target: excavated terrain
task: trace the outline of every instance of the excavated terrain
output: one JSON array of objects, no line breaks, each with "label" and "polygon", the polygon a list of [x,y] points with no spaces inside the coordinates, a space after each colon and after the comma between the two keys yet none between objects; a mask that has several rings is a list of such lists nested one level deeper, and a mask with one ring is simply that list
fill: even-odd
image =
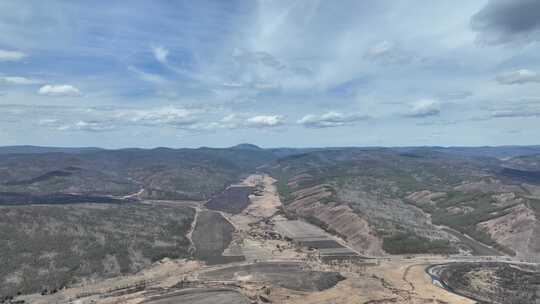
[{"label": "excavated terrain", "polygon": [[164,295],[157,296],[143,302],[143,303],[156,304],[174,304],[178,303],[201,304],[213,304],[217,303],[224,304],[249,304],[250,302],[245,296],[233,289],[217,288],[212,289],[204,288],[195,288],[191,289],[186,289]]},{"label": "excavated terrain", "polygon": [[200,279],[213,281],[217,280],[224,281],[255,281],[273,285],[297,291],[320,291],[328,289],[334,286],[340,281],[345,278],[337,272],[326,272],[309,270],[305,264],[296,262],[263,262],[251,264],[225,267],[220,269],[205,272],[199,275]]},{"label": "excavated terrain", "polygon": [[324,184],[299,190],[292,194],[297,198],[285,207],[287,210],[324,227],[330,231],[342,236],[346,236],[348,242],[357,250],[363,253],[373,255],[381,254],[382,252],[380,240],[365,219],[357,215],[347,206],[331,202],[325,203],[321,203],[321,201],[332,196],[332,194]]},{"label": "excavated terrain", "polygon": [[[186,225],[182,233],[191,244],[188,251],[189,257],[182,259],[163,258],[136,273],[114,278],[90,280],[71,285],[67,288],[43,295],[37,293],[2,299],[9,304],[15,301],[33,303],[172,303],[199,304],[222,303],[296,303],[301,304],[392,303],[446,303],[469,304],[475,303],[468,294],[460,295],[438,285],[436,278],[427,274],[426,269],[431,265],[451,262],[484,263],[494,260],[503,265],[509,257],[493,256],[486,257],[426,255],[387,255],[378,247],[358,248],[362,240],[367,245],[377,242],[361,238],[369,236],[377,237],[365,220],[350,210],[329,202],[313,202],[320,213],[310,213],[306,202],[329,188],[314,187],[307,191],[295,193],[300,198],[283,206],[278,195],[276,180],[267,175],[251,175],[242,182],[242,186],[254,188],[253,193],[248,196],[248,205],[238,212],[233,213],[211,210],[204,203],[179,201],[155,201],[143,203],[149,208],[188,208],[192,215],[191,225]],[[534,284],[536,277],[530,270],[525,274],[506,269],[502,278],[527,278],[521,284]],[[478,286],[489,284],[489,278],[465,272],[461,276],[474,276]],[[493,296],[515,295],[514,286],[507,290],[495,290]],[[360,230],[357,237],[344,222],[358,220],[356,227]],[[440,194],[429,195],[429,200],[437,200]]]},{"label": "excavated terrain", "polygon": [[376,152],[350,149],[314,152],[281,159],[268,170],[279,176],[279,191],[284,203],[284,209],[289,217],[299,217],[343,238],[357,251],[364,255],[433,253],[440,254],[459,254],[483,256],[511,255],[521,259],[537,261],[540,253],[538,219],[540,212],[540,201],[534,176],[529,174],[525,180],[520,176],[509,175],[504,164],[498,164],[499,160],[443,155],[418,150],[397,154],[383,148]]}]

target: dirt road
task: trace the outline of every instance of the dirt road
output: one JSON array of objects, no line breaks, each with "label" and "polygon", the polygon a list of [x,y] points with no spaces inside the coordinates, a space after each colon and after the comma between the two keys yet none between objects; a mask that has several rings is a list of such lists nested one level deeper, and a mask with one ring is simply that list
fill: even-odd
[{"label": "dirt road", "polygon": [[[397,303],[472,304],[474,301],[452,293],[433,284],[432,279],[425,271],[430,265],[462,260],[503,260],[505,257],[485,257],[403,256],[381,256],[355,262],[333,263],[322,263],[315,250],[300,246],[282,236],[276,226],[276,218],[283,217],[278,214],[281,204],[274,179],[266,175],[251,175],[241,183],[246,186],[255,187],[256,191],[250,197],[250,204],[239,214],[209,211],[199,202],[190,203],[197,211],[191,230],[186,234],[192,242],[193,252],[206,246],[213,246],[215,242],[228,243],[220,239],[201,242],[209,238],[205,235],[213,225],[200,226],[202,219],[210,213],[221,215],[229,222],[225,226],[233,226],[232,240],[223,253],[225,257],[243,255],[247,261],[220,265],[209,266],[196,261],[164,259],[139,273],[122,277],[83,284],[47,296],[33,295],[21,297],[31,303],[67,303],[77,299],[78,304],[95,303],[184,303],[188,304],[215,303],[262,303],[266,302],[292,304],[336,304],[357,303],[368,304]],[[320,275],[323,279],[325,272],[340,273],[340,278],[335,286],[319,291],[287,288],[287,284],[279,284],[289,280],[297,285],[306,280],[306,276]],[[297,262],[300,266],[295,273],[285,275],[275,271],[273,266],[286,262]],[[215,273],[226,273],[221,278]],[[176,203],[170,201],[163,204],[172,205]],[[224,269],[233,269],[230,275]],[[209,278],[209,273],[214,273],[214,277]],[[339,239],[345,246],[347,241]],[[155,202],[156,207],[161,203]]]}]

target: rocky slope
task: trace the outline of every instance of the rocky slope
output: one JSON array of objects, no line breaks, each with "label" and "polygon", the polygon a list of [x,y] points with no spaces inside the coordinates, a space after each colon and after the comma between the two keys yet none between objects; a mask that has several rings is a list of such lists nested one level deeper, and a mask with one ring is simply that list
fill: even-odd
[{"label": "rocky slope", "polygon": [[332,232],[341,236],[358,251],[370,255],[380,255],[382,252],[381,245],[381,241],[377,236],[366,220],[366,219],[353,212],[351,208],[346,205],[332,201],[332,194],[327,185],[320,185],[296,191],[292,194],[297,198],[287,206],[287,210],[323,227]]},{"label": "rocky slope", "polygon": [[513,250],[518,258],[529,259],[533,259],[538,256],[540,249],[540,223],[538,219],[538,215],[530,208],[523,204],[519,204],[508,209],[508,213],[502,216],[478,224],[476,225],[490,235],[493,240],[502,245]]},{"label": "rocky slope", "polygon": [[[439,150],[419,149],[340,149],[313,152],[281,158],[266,168],[280,180],[280,192],[286,204],[286,209],[302,217],[309,219],[338,233],[347,235],[353,232],[358,247],[362,247],[365,253],[379,254],[383,247],[396,248],[391,242],[427,243],[434,246],[433,252],[484,254],[513,254],[525,258],[536,257],[540,251],[535,240],[540,238],[537,222],[540,206],[538,186],[533,175],[513,174],[507,172],[508,164],[514,162],[514,158],[502,160],[488,157],[468,156],[473,152],[461,153],[443,153]],[[520,158],[521,167],[525,167],[525,159],[529,160],[527,170],[535,166],[536,157],[530,156]],[[412,235],[404,241],[403,235]],[[471,243],[471,238],[476,240],[477,244]]]}]

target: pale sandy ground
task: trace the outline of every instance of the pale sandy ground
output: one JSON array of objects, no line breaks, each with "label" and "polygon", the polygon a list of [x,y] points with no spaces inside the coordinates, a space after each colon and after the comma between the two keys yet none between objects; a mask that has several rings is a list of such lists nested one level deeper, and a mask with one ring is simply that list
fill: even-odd
[{"label": "pale sandy ground", "polygon": [[[251,196],[252,203],[242,214],[233,216],[224,214],[238,230],[235,237],[238,243],[227,250],[232,254],[245,254],[248,261],[259,260],[304,261],[309,268],[330,271],[339,271],[347,278],[334,287],[324,291],[311,293],[297,292],[282,288],[271,287],[270,295],[265,295],[275,303],[305,304],[384,303],[436,303],[467,304],[475,302],[446,291],[432,284],[430,278],[425,272],[425,268],[431,264],[448,261],[442,257],[426,256],[409,259],[402,257],[381,258],[374,260],[375,264],[370,266],[346,265],[339,266],[322,264],[316,259],[316,255],[296,248],[290,242],[264,239],[258,234],[273,228],[263,223],[252,225],[272,216],[281,205],[274,181],[270,176],[252,175],[245,180],[243,184],[263,187],[262,196]],[[165,259],[137,274],[88,283],[70,288],[48,296],[33,295],[24,297],[29,303],[67,303],[71,300],[84,295],[88,296],[72,302],[77,304],[96,303],[125,303],[136,304],[146,300],[148,290],[159,288],[168,288],[183,280],[196,280],[199,272],[217,267],[208,267],[194,261]],[[252,297],[261,294],[266,286],[255,282],[239,282],[241,292]],[[99,294],[107,293],[120,288],[133,287],[143,282],[147,284],[145,292],[133,290],[124,294],[118,294],[103,298]],[[193,203],[193,207],[202,208],[201,204]]]},{"label": "pale sandy ground", "polygon": [[276,180],[267,175],[249,175],[242,183],[249,186],[257,186],[262,187],[262,193],[259,195],[250,195],[251,204],[240,214],[231,217],[231,220],[236,223],[241,224],[252,223],[265,218],[269,218],[276,212],[281,205],[281,202],[279,198],[275,184]]},{"label": "pale sandy ground", "polygon": [[466,298],[448,292],[432,284],[431,279],[426,273],[425,270],[430,264],[434,263],[443,262],[442,258],[433,257],[431,261],[427,263],[420,261],[413,261],[409,262],[404,260],[383,261],[378,267],[372,268],[368,268],[368,272],[383,278],[387,281],[394,287],[409,292],[398,292],[404,303],[439,303],[443,302],[460,304],[475,303],[475,302]]},{"label": "pale sandy ground", "polygon": [[[282,299],[277,303],[300,304],[330,304],[361,303],[431,303],[472,304],[476,302],[448,292],[432,284],[429,276],[424,271],[429,265],[424,262],[431,258],[427,258],[420,261],[395,260],[387,261],[381,261],[379,265],[362,267],[358,266],[346,267],[339,269],[347,279],[330,289],[319,292],[293,296],[288,299]],[[441,258],[433,257],[433,262],[440,262]]]},{"label": "pale sandy ground", "polygon": [[[325,291],[306,294],[279,289],[270,298],[279,303],[322,303],[363,303],[371,301],[397,301],[397,303],[444,303],[467,304],[476,302],[448,292],[432,284],[431,279],[425,272],[425,268],[430,265],[423,260],[430,258],[426,257],[419,261],[399,259],[387,261],[382,261],[376,266],[360,267],[356,266],[343,269],[334,269],[337,267],[322,265],[313,265],[313,261],[309,263],[313,268],[332,271],[339,270],[348,278],[332,288]],[[255,222],[259,219],[271,217],[281,205],[275,184],[275,180],[268,176],[260,176],[252,175],[243,182],[247,185],[254,186],[263,184],[264,190],[262,196],[251,196],[252,204],[240,215],[231,217],[231,221],[240,227]],[[259,248],[264,252],[267,246],[268,241],[261,242],[251,241],[256,243],[248,247]],[[300,257],[297,253],[287,257],[294,260]],[[434,262],[441,262],[441,258],[433,256]]]},{"label": "pale sandy ground", "polygon": [[[236,215],[222,214],[237,230],[234,236],[233,244],[223,253],[226,255],[235,255],[240,254],[245,256],[247,261],[259,261],[279,259],[292,259],[297,260],[307,257],[304,253],[297,251],[295,247],[290,243],[282,240],[272,240],[263,238],[264,231],[273,229],[263,222],[273,216],[281,206],[281,202],[277,193],[276,180],[267,175],[249,175],[241,184],[257,187],[263,190],[258,195],[250,195],[251,204],[241,213]],[[259,223],[255,227],[253,223]]]}]

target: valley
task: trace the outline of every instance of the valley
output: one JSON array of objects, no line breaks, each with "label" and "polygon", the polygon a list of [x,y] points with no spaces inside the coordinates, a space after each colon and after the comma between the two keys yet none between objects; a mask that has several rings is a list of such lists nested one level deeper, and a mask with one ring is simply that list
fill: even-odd
[{"label": "valley", "polygon": [[[536,297],[538,268],[537,224],[536,185],[498,177],[494,159],[477,160],[449,155],[412,159],[391,151],[332,150],[268,157],[268,151],[260,149],[265,162],[254,162],[252,169],[238,169],[238,180],[224,185],[206,199],[179,199],[162,191],[150,195],[143,178],[131,192],[102,194],[120,202],[78,200],[52,203],[22,200],[0,206],[0,233],[5,241],[0,246],[4,268],[0,272],[2,302],[9,303],[213,303],[219,298],[220,303],[481,303],[527,303]],[[49,179],[39,179],[23,185],[6,182],[3,187],[32,187],[34,195],[70,193],[75,196],[91,192],[69,192],[72,176],[55,175]],[[524,299],[513,285],[486,290],[482,284],[493,284],[486,271],[505,279],[522,277],[529,291]],[[62,192],[44,192],[44,184],[54,181],[55,188],[67,186]],[[192,184],[178,184],[179,189],[192,189],[199,181],[194,179]],[[246,159],[237,149],[232,164]],[[222,155],[233,156],[220,150],[214,163],[223,162]],[[473,277],[479,286],[471,289],[466,281]],[[452,173],[445,171],[445,162],[452,162]]]},{"label": "valley", "polygon": [[459,1],[329,0],[169,0],[139,1],[0,0],[0,304],[540,304],[540,0],[465,0]]}]

